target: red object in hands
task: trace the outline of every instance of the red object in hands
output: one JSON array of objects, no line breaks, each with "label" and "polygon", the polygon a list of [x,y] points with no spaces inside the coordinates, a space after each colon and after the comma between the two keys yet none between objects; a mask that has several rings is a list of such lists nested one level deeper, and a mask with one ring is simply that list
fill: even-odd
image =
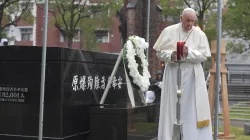
[{"label": "red object in hands", "polygon": [[177,42],[177,60],[181,60],[183,57],[183,51],[185,43],[186,42]]}]

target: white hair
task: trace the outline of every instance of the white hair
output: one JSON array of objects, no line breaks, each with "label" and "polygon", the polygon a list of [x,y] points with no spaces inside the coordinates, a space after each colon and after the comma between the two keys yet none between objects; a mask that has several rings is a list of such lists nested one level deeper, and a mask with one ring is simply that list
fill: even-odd
[{"label": "white hair", "polygon": [[183,16],[185,12],[190,11],[194,12],[196,14],[195,10],[191,8],[188,8],[184,9],[181,16]]}]

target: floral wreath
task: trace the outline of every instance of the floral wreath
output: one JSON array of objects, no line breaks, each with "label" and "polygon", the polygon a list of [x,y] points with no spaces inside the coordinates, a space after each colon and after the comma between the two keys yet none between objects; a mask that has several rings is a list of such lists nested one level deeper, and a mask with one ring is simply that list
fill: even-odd
[{"label": "floral wreath", "polygon": [[148,43],[144,39],[137,36],[130,36],[124,46],[123,53],[124,62],[126,69],[129,73],[129,77],[132,82],[131,82],[133,87],[134,87],[141,90],[143,92],[147,91],[149,87],[150,84],[149,79],[151,77],[149,72],[148,69],[148,62],[145,55],[145,51],[148,47]]}]

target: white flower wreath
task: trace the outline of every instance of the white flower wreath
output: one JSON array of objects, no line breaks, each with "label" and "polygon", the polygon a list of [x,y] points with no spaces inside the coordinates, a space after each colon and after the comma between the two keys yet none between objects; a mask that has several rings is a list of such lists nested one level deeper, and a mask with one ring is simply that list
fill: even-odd
[{"label": "white flower wreath", "polygon": [[[130,36],[127,41],[124,47],[125,51],[124,55],[123,56],[126,61],[127,59],[127,66],[129,70],[129,74],[133,79],[133,83],[137,85],[140,89],[143,92],[147,91],[149,87],[150,84],[149,79],[151,77],[149,72],[148,69],[148,61],[146,60],[145,51],[148,47],[148,43],[144,41],[146,40],[137,36]],[[135,56],[137,56],[140,60],[139,65],[136,61]],[[141,66],[142,68],[142,72],[141,70],[139,73],[138,66]],[[141,76],[140,72],[143,74]]]}]

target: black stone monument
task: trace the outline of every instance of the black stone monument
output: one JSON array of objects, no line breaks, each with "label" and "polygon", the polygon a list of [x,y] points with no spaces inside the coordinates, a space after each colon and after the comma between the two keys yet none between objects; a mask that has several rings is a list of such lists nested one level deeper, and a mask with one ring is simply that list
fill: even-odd
[{"label": "black stone monument", "polygon": [[[113,80],[104,105],[100,105],[99,102],[106,87],[107,83],[118,57],[116,54],[100,53],[96,52],[82,51],[78,49],[74,49],[55,47],[47,47],[45,87],[44,110],[43,139],[46,140],[95,140],[101,138],[91,137],[93,134],[101,136],[105,133],[105,140],[114,140],[123,137],[128,140],[149,140],[156,135],[155,131],[157,128],[152,118],[154,111],[154,105],[142,106],[138,94],[135,94],[136,103],[137,107],[131,108],[127,92],[123,63],[120,64]],[[38,140],[39,118],[40,93],[42,46],[2,46],[0,49],[0,140]],[[101,132],[99,128],[104,128],[108,128]],[[116,133],[110,132],[111,127]],[[136,137],[141,134],[144,137]],[[129,129],[136,128],[136,131]]]},{"label": "black stone monument", "polygon": [[[47,53],[44,108],[44,122],[43,135],[45,140],[61,139],[68,140],[82,140],[89,134],[89,110],[90,106],[98,106],[98,103],[103,93],[115,63],[118,55],[83,51],[76,49],[53,47],[47,47]],[[40,86],[41,71],[42,47],[8,46],[0,47],[0,136],[0,140],[36,140],[38,137],[39,121]],[[113,104],[121,102],[127,102],[127,94],[125,81],[122,64],[118,69],[111,87],[106,103]]]}]

